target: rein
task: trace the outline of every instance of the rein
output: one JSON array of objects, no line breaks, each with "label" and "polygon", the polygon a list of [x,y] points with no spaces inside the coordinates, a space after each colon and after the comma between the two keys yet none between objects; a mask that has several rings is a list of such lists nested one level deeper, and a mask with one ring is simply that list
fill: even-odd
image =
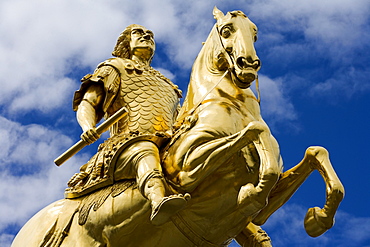
[{"label": "rein", "polygon": [[229,71],[230,70],[226,70],[224,74],[221,77],[217,83],[208,91],[194,107],[190,110],[188,115],[192,115],[197,108],[199,107],[206,97],[207,96],[208,96],[210,92],[211,92],[219,85],[222,80],[226,75]]},{"label": "rein", "polygon": [[225,76],[226,76],[229,71],[230,70],[226,70],[224,74],[221,77],[217,83],[205,94],[193,108],[189,111],[188,111],[182,115],[181,119],[177,120],[177,122],[182,122],[187,116],[192,115],[195,111],[202,103],[206,97],[207,96],[208,96],[210,92],[214,90],[220,83]]},{"label": "rein", "polygon": [[257,73],[257,76],[255,80],[256,81],[256,85],[257,97],[257,101],[260,106],[261,97],[260,92],[259,86],[258,75]]},{"label": "rein", "polygon": [[[227,58],[229,65],[229,67],[221,77],[217,83],[210,89],[208,91],[199,101],[193,108],[182,115],[180,119],[177,120],[177,123],[181,123],[186,117],[193,114],[197,108],[201,105],[204,100],[209,94],[211,92],[219,85],[222,80],[227,74],[229,72],[234,78],[235,76],[235,80],[239,80],[235,74],[234,64],[235,64],[234,60],[230,53],[226,51],[226,50],[219,34],[219,31],[217,25],[216,27],[218,39],[219,42],[224,51],[229,55],[225,58]],[[257,76],[255,80],[256,82],[257,99],[256,99],[259,105],[261,100],[259,86],[258,75]]]}]

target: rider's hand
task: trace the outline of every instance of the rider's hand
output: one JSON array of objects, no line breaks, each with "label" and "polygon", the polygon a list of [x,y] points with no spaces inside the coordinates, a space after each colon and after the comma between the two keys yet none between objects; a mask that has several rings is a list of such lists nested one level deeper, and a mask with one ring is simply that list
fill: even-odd
[{"label": "rider's hand", "polygon": [[95,128],[92,128],[86,131],[80,136],[83,141],[89,144],[91,144],[98,140],[100,137],[101,136],[97,133]]}]

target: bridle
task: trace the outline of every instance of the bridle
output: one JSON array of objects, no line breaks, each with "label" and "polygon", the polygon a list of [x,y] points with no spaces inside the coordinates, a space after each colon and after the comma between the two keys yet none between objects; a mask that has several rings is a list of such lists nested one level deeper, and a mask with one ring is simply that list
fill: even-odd
[{"label": "bridle", "polygon": [[[240,79],[236,76],[235,71],[235,65],[236,63],[234,58],[226,49],[223,43],[220,35],[220,31],[218,27],[219,26],[216,26],[217,36],[218,36],[218,40],[223,50],[227,55],[226,59],[227,59],[229,66],[227,70],[228,71],[230,71],[230,73],[234,78],[234,80],[236,80],[240,81]],[[261,99],[259,86],[258,75],[257,73],[257,76],[255,80],[256,82],[257,100],[258,104],[260,104]],[[210,91],[214,89],[216,87],[214,87],[206,94],[207,96],[210,92]],[[216,84],[218,85],[220,81]],[[226,74],[224,74],[223,78]]]},{"label": "bridle", "polygon": [[[229,66],[226,70],[224,74],[220,77],[219,81],[211,88],[207,91],[207,92],[195,105],[192,109],[183,114],[179,120],[176,122],[181,122],[188,116],[192,115],[199,106],[203,103],[205,99],[220,83],[226,75],[230,72],[230,74],[233,78],[235,80],[240,80],[235,74],[235,62],[233,58],[230,53],[226,50],[222,41],[219,31],[218,26],[216,26],[216,30],[218,38],[218,40],[223,50],[227,55],[226,59],[227,59]],[[259,105],[261,100],[260,95],[259,85],[258,78],[258,74],[255,80],[256,80],[257,101]]]}]

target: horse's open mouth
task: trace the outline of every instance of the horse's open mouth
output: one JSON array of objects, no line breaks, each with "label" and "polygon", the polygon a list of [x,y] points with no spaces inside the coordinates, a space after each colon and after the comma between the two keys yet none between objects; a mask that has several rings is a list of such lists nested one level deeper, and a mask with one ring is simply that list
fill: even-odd
[{"label": "horse's open mouth", "polygon": [[238,79],[237,81],[236,79],[236,84],[241,88],[248,88],[257,77],[257,72],[255,69],[248,67],[250,68],[245,68],[241,69],[237,68],[235,70],[235,74]]}]

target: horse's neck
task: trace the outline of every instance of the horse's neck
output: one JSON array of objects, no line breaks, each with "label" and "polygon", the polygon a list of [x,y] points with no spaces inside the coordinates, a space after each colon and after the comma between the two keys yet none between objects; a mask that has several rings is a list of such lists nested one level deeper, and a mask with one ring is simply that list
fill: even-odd
[{"label": "horse's neck", "polygon": [[210,93],[211,93],[212,89],[222,76],[223,72],[218,70],[213,63],[213,55],[215,48],[214,42],[210,42],[215,38],[210,35],[201,50],[193,64],[187,95],[185,100],[189,105],[190,108],[197,104],[197,102]]},{"label": "horse's neck", "polygon": [[193,101],[197,102],[205,97],[212,95],[215,91],[215,88],[222,86],[221,81],[227,81],[228,76],[224,75],[226,71],[219,71],[212,67],[206,59],[201,59],[195,63],[190,80],[190,87],[193,94]]}]

